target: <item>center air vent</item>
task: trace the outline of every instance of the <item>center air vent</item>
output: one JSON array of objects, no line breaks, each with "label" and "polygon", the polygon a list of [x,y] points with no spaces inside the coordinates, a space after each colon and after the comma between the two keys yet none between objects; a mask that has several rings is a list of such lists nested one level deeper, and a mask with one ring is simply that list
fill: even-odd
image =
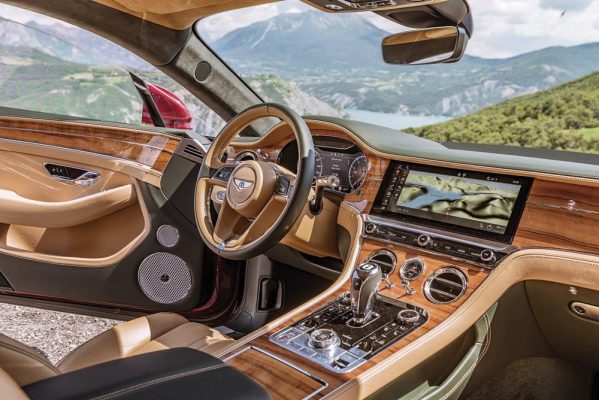
[{"label": "center air vent", "polygon": [[380,266],[382,272],[385,276],[389,276],[395,271],[396,265],[397,260],[395,254],[389,250],[385,249],[380,249],[370,254],[366,259],[366,262],[371,262],[375,263]]},{"label": "center air vent", "polygon": [[427,278],[424,287],[424,292],[427,299],[432,302],[438,304],[446,304],[451,303],[459,299],[465,292],[467,288],[467,279],[464,273],[456,267],[445,267],[436,271]]}]

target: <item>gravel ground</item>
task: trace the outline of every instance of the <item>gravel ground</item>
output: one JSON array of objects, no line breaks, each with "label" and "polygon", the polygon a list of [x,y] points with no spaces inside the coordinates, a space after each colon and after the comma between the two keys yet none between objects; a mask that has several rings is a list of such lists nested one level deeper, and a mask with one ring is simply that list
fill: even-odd
[{"label": "gravel ground", "polygon": [[34,308],[5,304],[0,304],[0,332],[27,345],[38,349],[43,353],[55,364],[71,351],[88,340],[120,323],[120,321],[45,310]]}]

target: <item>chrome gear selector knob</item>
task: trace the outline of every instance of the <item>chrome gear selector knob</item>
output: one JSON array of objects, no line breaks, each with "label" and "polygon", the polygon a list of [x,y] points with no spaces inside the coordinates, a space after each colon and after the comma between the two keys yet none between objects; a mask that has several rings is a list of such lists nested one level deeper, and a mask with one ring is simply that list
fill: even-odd
[{"label": "chrome gear selector knob", "polygon": [[382,280],[382,271],[379,265],[375,263],[369,262],[358,266],[352,275],[350,292],[351,298],[351,307],[355,323],[361,325],[369,321],[371,317],[377,295],[377,290],[378,286]]}]

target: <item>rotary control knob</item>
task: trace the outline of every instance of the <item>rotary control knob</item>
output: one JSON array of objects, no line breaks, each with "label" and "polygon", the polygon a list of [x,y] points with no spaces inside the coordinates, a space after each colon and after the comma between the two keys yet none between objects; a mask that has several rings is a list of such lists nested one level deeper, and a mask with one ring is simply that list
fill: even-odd
[{"label": "rotary control knob", "polygon": [[496,256],[494,252],[493,251],[489,249],[484,249],[486,250],[481,251],[480,256],[481,261],[488,263],[494,262],[496,260]]},{"label": "rotary control knob", "polygon": [[399,311],[397,315],[397,320],[400,322],[408,324],[414,323],[418,321],[420,317],[420,315],[417,311],[413,310],[406,309]]},{"label": "rotary control knob", "polygon": [[313,347],[319,349],[331,349],[336,347],[340,345],[340,340],[337,334],[333,329],[318,329],[311,333],[309,340],[309,344]]},{"label": "rotary control knob", "polygon": [[367,223],[365,227],[365,231],[367,234],[371,234],[375,233],[375,232],[377,228],[376,224],[372,223]]},{"label": "rotary control knob", "polygon": [[345,305],[350,305],[351,303],[351,295],[349,291],[347,291],[340,295],[340,302]]},{"label": "rotary control knob", "polygon": [[426,247],[431,241],[431,237],[429,235],[425,234],[421,234],[417,239],[417,244],[422,247]]}]

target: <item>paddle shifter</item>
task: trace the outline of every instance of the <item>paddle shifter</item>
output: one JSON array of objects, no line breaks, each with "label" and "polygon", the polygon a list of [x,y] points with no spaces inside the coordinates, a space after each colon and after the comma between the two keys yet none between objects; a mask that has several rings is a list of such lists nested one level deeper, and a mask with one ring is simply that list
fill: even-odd
[{"label": "paddle shifter", "polygon": [[370,321],[377,296],[377,289],[379,284],[382,280],[382,272],[380,266],[374,263],[365,263],[358,266],[356,270],[352,273],[350,294],[351,298],[351,308],[353,315],[353,322],[357,325],[363,325]]}]

